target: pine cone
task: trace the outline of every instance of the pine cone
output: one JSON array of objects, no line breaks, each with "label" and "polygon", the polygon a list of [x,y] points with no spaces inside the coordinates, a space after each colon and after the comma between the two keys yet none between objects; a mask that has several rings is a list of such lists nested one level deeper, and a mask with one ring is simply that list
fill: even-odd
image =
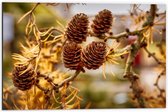
[{"label": "pine cone", "polygon": [[100,37],[104,34],[108,32],[109,32],[110,29],[112,25],[112,21],[113,19],[111,11],[110,11],[106,9],[105,9],[101,11],[95,16],[95,17],[91,26],[93,33],[98,37]]},{"label": "pine cone", "polygon": [[73,70],[77,70],[81,69],[81,46],[80,46],[74,42],[70,42],[72,43],[67,43],[64,45],[63,52],[63,59],[64,65],[65,67],[70,69]]},{"label": "pine cone", "polygon": [[105,42],[93,42],[87,46],[86,49],[85,48],[82,52],[81,58],[84,65],[87,69],[97,69],[104,63],[106,54],[106,46]]},{"label": "pine cone", "polygon": [[28,90],[33,86],[35,82],[34,71],[34,70],[31,66],[27,65],[20,65],[16,67],[15,66],[13,73],[13,80],[14,86],[23,91]]},{"label": "pine cone", "polygon": [[75,42],[78,43],[82,43],[82,41],[86,41],[86,38],[88,34],[88,25],[89,23],[87,15],[83,14],[85,13],[79,13],[81,14],[76,14],[69,23],[67,28],[65,32],[65,35],[69,41]]}]

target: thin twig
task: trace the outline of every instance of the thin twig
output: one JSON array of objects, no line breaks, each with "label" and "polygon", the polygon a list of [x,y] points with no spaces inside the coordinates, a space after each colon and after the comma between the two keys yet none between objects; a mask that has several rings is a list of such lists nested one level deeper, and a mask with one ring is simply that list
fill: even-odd
[{"label": "thin twig", "polygon": [[159,83],[159,79],[160,81],[161,76],[164,76],[166,71],[166,67],[158,76],[155,83],[154,82],[154,87],[155,85],[158,90],[159,90],[160,94],[159,93],[158,97],[161,97],[164,103],[165,101],[166,103],[166,99],[164,93],[165,95],[165,90],[160,88]]},{"label": "thin twig", "polygon": [[159,64],[165,64],[159,60],[155,55],[155,53],[151,53],[145,46],[144,49],[148,54],[148,57],[153,57],[154,60]]},{"label": "thin twig", "polygon": [[66,84],[70,82],[71,81],[72,81],[79,75],[80,71],[81,70],[77,71],[76,71],[74,75],[66,79],[59,84],[58,87],[59,88],[63,86],[65,85],[63,84]]},{"label": "thin twig", "polygon": [[[58,89],[65,85],[66,84],[67,84],[71,81],[72,81],[79,75],[80,71],[81,70],[77,71],[76,71],[74,75],[64,80],[59,84],[55,84],[51,78],[43,74],[38,73],[37,78],[42,77],[50,83],[54,88],[52,89]],[[40,89],[44,90],[46,89],[42,88],[38,85],[37,85]]]},{"label": "thin twig", "polygon": [[147,27],[143,27],[145,28],[142,28],[138,30],[126,32],[122,32],[122,33],[110,36],[108,36],[104,39],[106,40],[107,39],[118,39],[129,36],[133,35],[137,35],[141,32],[145,30]]},{"label": "thin twig", "polygon": [[45,92],[46,91],[47,91],[49,90],[36,83],[35,86],[36,86],[41,90]]}]

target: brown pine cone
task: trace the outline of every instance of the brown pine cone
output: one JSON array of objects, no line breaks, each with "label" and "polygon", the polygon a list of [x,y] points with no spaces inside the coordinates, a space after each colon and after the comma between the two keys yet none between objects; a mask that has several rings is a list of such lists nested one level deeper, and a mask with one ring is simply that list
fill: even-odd
[{"label": "brown pine cone", "polygon": [[104,34],[108,32],[109,32],[109,31],[111,28],[113,19],[111,11],[110,11],[106,9],[105,9],[101,11],[95,16],[95,17],[91,26],[93,33],[98,37],[100,37]]},{"label": "brown pine cone", "polygon": [[89,23],[87,15],[83,14],[85,13],[79,13],[81,14],[76,14],[69,23],[67,28],[65,32],[65,38],[66,36],[68,40],[74,42],[79,43],[83,43],[81,42],[86,41],[86,38],[88,34],[88,25]]},{"label": "brown pine cone", "polygon": [[80,46],[74,42],[70,42],[72,43],[67,43],[64,45],[63,52],[63,62],[65,67],[70,69],[73,70],[77,70],[81,69],[81,46]]},{"label": "brown pine cone", "polygon": [[13,73],[13,80],[14,86],[18,88],[18,89],[23,91],[28,90],[33,86],[35,82],[34,71],[33,67],[32,67],[29,65],[19,65],[15,67]]},{"label": "brown pine cone", "polygon": [[81,58],[84,65],[87,69],[97,69],[104,63],[106,54],[106,46],[105,42],[93,42],[87,46],[86,49],[85,48],[82,52]]}]

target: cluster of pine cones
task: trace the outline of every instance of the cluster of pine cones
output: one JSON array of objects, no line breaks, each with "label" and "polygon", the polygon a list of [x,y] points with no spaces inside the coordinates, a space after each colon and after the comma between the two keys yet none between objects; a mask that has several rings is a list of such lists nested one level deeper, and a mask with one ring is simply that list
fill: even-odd
[{"label": "cluster of pine cones", "polygon": [[[83,14],[85,13],[79,13],[81,14],[76,14],[69,23],[65,32],[65,37],[66,37],[68,41],[65,44],[63,50],[63,62],[65,67],[70,69],[73,70],[84,70],[83,67],[87,68],[88,69],[97,69],[104,63],[106,55],[106,44],[104,41],[98,42],[94,41],[82,49],[83,48],[79,45],[83,42],[86,41],[87,35],[88,37],[89,21],[87,15]],[[101,39],[102,39],[102,35],[103,36],[110,31],[112,25],[112,21],[113,19],[111,11],[105,9],[101,11],[95,16],[95,17],[91,25],[91,29],[93,34],[97,37]]]},{"label": "cluster of pine cones", "polygon": [[[104,41],[100,42],[93,42],[86,46],[86,48],[82,48],[80,45],[84,40],[85,42],[88,35],[89,23],[88,16],[83,13],[79,13],[81,14],[76,14],[69,23],[65,32],[65,36],[68,40],[65,44],[63,48],[63,58],[64,66],[72,70],[84,71],[84,66],[88,69],[97,69],[104,63],[106,55],[106,44]],[[15,67],[12,74],[13,74],[13,80],[14,86],[23,91],[29,90],[35,83],[36,82],[34,70],[33,66],[30,64],[26,65],[22,64],[15,66]],[[112,25],[112,20],[113,18],[111,12],[108,10],[104,9],[104,10],[99,12],[95,17],[91,26],[92,31],[96,36],[97,37],[101,39],[101,35],[102,36],[106,33],[108,33]]]}]

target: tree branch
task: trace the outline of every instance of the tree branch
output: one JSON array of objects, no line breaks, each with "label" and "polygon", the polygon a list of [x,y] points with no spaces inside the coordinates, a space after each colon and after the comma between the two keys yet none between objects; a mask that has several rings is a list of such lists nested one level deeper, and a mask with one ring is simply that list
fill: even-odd
[{"label": "tree branch", "polygon": [[[127,60],[124,74],[124,78],[127,78],[131,83],[130,89],[131,88],[132,88],[134,96],[134,99],[138,99],[137,100],[139,104],[139,106],[144,108],[145,107],[145,103],[144,99],[142,95],[143,90],[140,86],[139,82],[139,78],[138,75],[135,74],[132,69],[132,65],[136,56],[137,53],[141,47],[142,46],[137,43],[139,42],[135,42],[131,47],[132,47],[130,51],[129,50],[129,54]],[[141,38],[140,36],[139,38]]]},{"label": "tree branch", "polygon": [[69,83],[69,82],[74,80],[79,74],[81,71],[79,70],[80,71],[76,71],[74,75],[66,79],[60,83],[57,87],[58,88],[63,87],[61,86],[65,86],[63,85]]},{"label": "tree branch", "polygon": [[[51,78],[43,74],[38,73],[37,76],[37,78],[41,77],[48,81],[53,87],[54,88],[50,90],[52,90],[54,89],[57,90],[66,84],[67,84],[72,81],[79,75],[80,71],[79,69],[78,71],[76,71],[74,75],[64,80],[59,84],[55,84]],[[40,89],[44,91],[47,90],[48,90],[50,89],[46,89],[37,84],[35,85]]]},{"label": "tree branch", "polygon": [[148,54],[148,57],[153,57],[154,60],[159,64],[166,64],[162,62],[155,56],[155,53],[151,53],[145,46],[144,49]]},{"label": "tree branch", "polygon": [[164,93],[165,95],[165,90],[160,88],[159,84],[159,80],[161,77],[161,76],[165,75],[166,69],[164,69],[158,76],[155,83],[154,82],[154,87],[155,85],[158,90],[159,90],[160,94],[159,93],[158,97],[161,97],[164,103],[165,101],[166,103],[166,99]]},{"label": "tree branch", "polygon": [[138,34],[146,29],[146,27],[144,28],[142,28],[138,30],[132,31],[126,31],[119,34],[114,35],[110,36],[108,36],[104,39],[118,39],[132,35],[138,35]]},{"label": "tree branch", "polygon": [[156,4],[152,4],[150,7],[150,11],[149,14],[146,19],[147,19],[145,23],[144,21],[143,27],[148,26],[153,26],[154,21],[156,14],[157,9],[157,5]]}]

